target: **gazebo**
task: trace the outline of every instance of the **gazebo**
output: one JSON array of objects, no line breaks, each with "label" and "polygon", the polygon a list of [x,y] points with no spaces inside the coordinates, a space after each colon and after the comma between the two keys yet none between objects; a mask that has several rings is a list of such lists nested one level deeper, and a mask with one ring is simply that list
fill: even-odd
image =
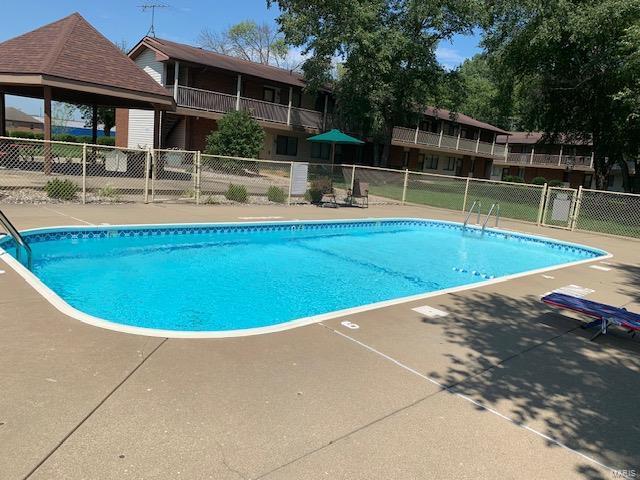
[{"label": "gazebo", "polygon": [[[157,83],[111,42],[101,34],[78,13],[74,13],[62,19],[4,42],[0,44],[0,137],[5,135],[5,94],[44,99],[44,140],[51,140],[52,130],[51,105],[53,100],[77,104],[93,106],[93,128],[94,144],[97,131],[97,106],[154,110],[158,118],[160,110],[174,110],[175,104],[172,95]],[[159,132],[155,131],[154,142],[158,142]]]}]

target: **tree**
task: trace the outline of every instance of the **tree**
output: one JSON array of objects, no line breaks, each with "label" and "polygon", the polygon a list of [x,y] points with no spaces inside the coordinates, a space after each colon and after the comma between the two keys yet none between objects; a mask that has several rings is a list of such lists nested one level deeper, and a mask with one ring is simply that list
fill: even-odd
[{"label": "tree", "polygon": [[547,139],[553,140],[562,134],[573,141],[592,142],[595,158],[596,186],[600,189],[606,187],[606,179],[615,163],[619,164],[626,175],[625,185],[629,184],[626,160],[637,157],[640,131],[637,119],[640,111],[637,99],[640,93],[640,0],[558,0],[547,2],[512,0],[502,0],[494,3],[484,42],[490,56],[527,91],[523,97],[522,114],[525,125],[531,130],[543,130]]},{"label": "tree", "polygon": [[218,122],[218,130],[210,133],[207,137],[206,142],[205,153],[214,155],[231,156],[249,158],[257,158],[264,141],[265,135],[263,128],[245,111],[233,111],[224,115]]},{"label": "tree", "polygon": [[516,86],[510,76],[501,74],[500,68],[483,53],[474,56],[464,61],[458,70],[459,80],[461,87],[454,93],[460,95],[459,102],[459,110],[472,117],[507,130],[516,130],[520,128],[519,107],[521,89]]},{"label": "tree", "polygon": [[[277,20],[288,44],[302,48],[303,55],[310,55],[302,66],[311,91],[327,83],[334,83],[337,102],[337,111],[342,127],[374,138],[375,163],[387,164],[393,127],[410,121],[415,123],[419,112],[428,104],[440,106],[443,88],[449,74],[437,61],[435,51],[440,41],[449,39],[456,33],[471,32],[476,20],[476,12],[480,10],[480,0],[373,0],[366,2],[358,0],[269,0],[269,4],[278,4],[281,13]],[[344,62],[339,80],[332,78],[333,64],[336,56]]]},{"label": "tree", "polygon": [[288,59],[288,48],[281,33],[271,25],[264,23],[260,25],[253,21],[247,20],[230,27],[221,33],[215,32],[205,28],[200,33],[198,42],[201,47],[220,53],[259,63],[285,67]]},{"label": "tree", "polygon": [[[98,106],[97,111],[97,122],[103,125],[103,129],[104,135],[108,137],[111,135],[111,131],[115,125],[115,108]],[[85,127],[92,127],[93,119],[93,106],[82,105],[77,107],[79,108],[81,117],[85,122]]]},{"label": "tree", "polygon": [[61,134],[67,133],[69,130],[69,124],[74,118],[76,107],[72,104],[61,102],[53,102],[52,107],[52,129],[54,133]]}]

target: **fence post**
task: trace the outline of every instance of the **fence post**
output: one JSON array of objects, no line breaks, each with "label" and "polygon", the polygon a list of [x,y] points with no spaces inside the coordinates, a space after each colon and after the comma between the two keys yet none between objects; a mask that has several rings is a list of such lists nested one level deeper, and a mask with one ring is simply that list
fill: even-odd
[{"label": "fence post", "polygon": [[441,129],[439,134],[438,147],[439,148],[441,147],[443,136],[443,130],[441,125]]},{"label": "fence post", "polygon": [[540,226],[542,222],[545,203],[547,192],[547,190],[548,186],[546,182],[543,186],[541,193],[541,198],[540,198],[538,215],[537,220],[537,225]]},{"label": "fence post", "polygon": [[195,157],[195,169],[196,173],[195,180],[195,193],[196,205],[200,205],[201,173],[201,151],[197,151]]},{"label": "fence post", "polygon": [[578,215],[579,215],[581,205],[583,190],[583,188],[581,184],[578,189],[577,197],[573,213],[571,220],[570,231],[574,231],[576,227]]},{"label": "fence post", "polygon": [[144,204],[148,204],[149,180],[149,175],[151,164],[151,156],[150,149],[148,146],[145,153],[145,163],[144,186]]},{"label": "fence post", "polygon": [[294,162],[290,162],[290,170],[289,185],[287,201],[287,205],[290,206],[291,204],[292,190],[293,174]]},{"label": "fence post", "polygon": [[404,182],[403,186],[402,201],[402,205],[404,205],[405,204],[406,194],[408,182],[408,178],[409,170],[407,169],[405,169]]},{"label": "fence post", "polygon": [[350,192],[353,192],[354,185],[355,179],[356,166],[357,165],[353,164],[352,169],[352,175],[350,183]]},{"label": "fence post", "polygon": [[82,204],[86,204],[86,183],[87,163],[87,146],[85,142],[82,148]]},{"label": "fence post", "polygon": [[469,185],[470,181],[470,177],[467,177],[466,182],[465,188],[464,195],[462,210],[464,213],[466,210],[466,206],[467,202]]},{"label": "fence post", "polygon": [[151,149],[151,202],[155,204],[155,182],[157,175],[158,150]]}]

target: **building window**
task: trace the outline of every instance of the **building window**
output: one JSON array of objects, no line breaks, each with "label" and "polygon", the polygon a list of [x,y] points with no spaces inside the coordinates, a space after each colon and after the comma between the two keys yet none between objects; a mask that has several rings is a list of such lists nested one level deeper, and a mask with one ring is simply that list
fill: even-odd
[{"label": "building window", "polygon": [[502,169],[501,180],[504,181],[506,177],[510,176],[510,168],[508,167],[506,167]]},{"label": "building window", "polygon": [[323,143],[316,143],[308,142],[311,143],[311,157],[315,159],[329,160],[330,156],[331,145]]},{"label": "building window", "polygon": [[407,150],[403,151],[403,158],[402,167],[403,169],[407,169],[408,168],[409,158],[409,152],[410,151]]},{"label": "building window", "polygon": [[276,154],[279,155],[293,156],[297,156],[298,141],[298,137],[292,137],[288,136],[278,135],[277,137]]},{"label": "building window", "polygon": [[438,167],[438,157],[439,156],[429,155],[425,157],[425,164],[424,168],[427,169],[432,170],[436,170]]},{"label": "building window", "polygon": [[583,184],[583,188],[591,188],[591,187],[593,180],[593,175],[591,174],[586,174],[584,175]]},{"label": "building window", "polygon": [[263,100],[267,102],[275,103],[276,99],[276,90],[273,88],[268,87],[264,87],[263,90]]},{"label": "building window", "polygon": [[422,171],[424,170],[425,158],[425,154],[421,153],[419,153],[417,159],[417,171]]},{"label": "building window", "polygon": [[457,134],[455,125],[451,123],[450,123],[448,124],[447,125],[447,129],[446,134],[450,136],[456,136]]},{"label": "building window", "polygon": [[447,157],[446,160],[446,164],[444,168],[445,171],[455,171],[456,159],[455,157]]}]

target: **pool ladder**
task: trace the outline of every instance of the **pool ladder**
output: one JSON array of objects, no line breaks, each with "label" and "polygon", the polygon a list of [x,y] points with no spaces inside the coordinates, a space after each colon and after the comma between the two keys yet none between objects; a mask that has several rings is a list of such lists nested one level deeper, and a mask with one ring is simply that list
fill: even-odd
[{"label": "pool ladder", "polygon": [[[498,203],[493,203],[482,225],[481,230],[484,234],[488,222],[492,215],[496,216],[495,217],[495,226],[497,227],[499,223],[500,213],[500,207]],[[465,230],[475,209],[477,213],[477,225],[480,225],[481,217],[481,202],[475,200],[468,212],[463,225],[463,231]]]},{"label": "pool ladder", "polygon": [[9,220],[4,213],[0,209],[0,223],[5,229],[9,236],[11,236],[16,243],[16,258],[20,263],[22,250],[26,251],[27,257],[27,267],[30,271],[32,268],[32,251],[30,247],[19,232]]}]

